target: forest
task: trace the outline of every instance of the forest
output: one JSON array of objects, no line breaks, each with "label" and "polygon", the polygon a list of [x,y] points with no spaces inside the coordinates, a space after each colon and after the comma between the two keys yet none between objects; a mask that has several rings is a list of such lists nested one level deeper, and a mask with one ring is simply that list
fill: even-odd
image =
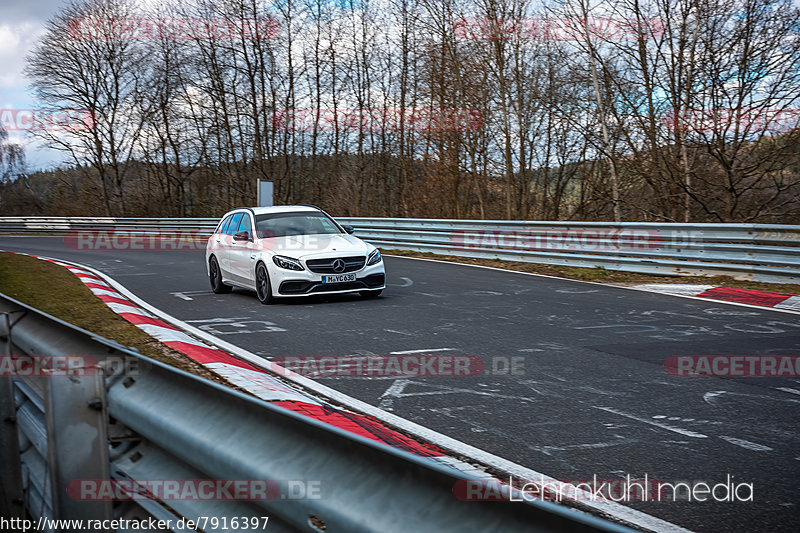
[{"label": "forest", "polygon": [[0,114],[0,215],[191,217],[218,216],[233,206],[255,205],[258,179],[275,183],[275,204],[312,203],[338,216],[544,220],[796,223],[800,214],[800,12],[792,0],[557,0],[540,4],[524,0],[220,0],[192,0],[168,3],[147,11],[132,0],[83,0],[66,5],[48,22],[45,34],[27,59],[26,75],[42,110],[72,110],[65,124],[34,118],[27,135],[64,156],[64,164],[44,169],[28,168],[23,147],[11,142],[2,127],[14,124],[15,116]]}]

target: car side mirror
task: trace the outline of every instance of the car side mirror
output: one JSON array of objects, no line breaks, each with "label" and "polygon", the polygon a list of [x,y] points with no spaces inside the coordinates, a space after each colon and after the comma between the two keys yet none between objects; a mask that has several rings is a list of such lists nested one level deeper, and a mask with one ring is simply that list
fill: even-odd
[{"label": "car side mirror", "polygon": [[352,234],[355,232],[355,228],[349,225],[342,225],[343,228],[347,234]]},{"label": "car side mirror", "polygon": [[233,240],[236,241],[245,241],[249,240],[249,232],[247,231],[242,231],[235,234],[234,233]]}]

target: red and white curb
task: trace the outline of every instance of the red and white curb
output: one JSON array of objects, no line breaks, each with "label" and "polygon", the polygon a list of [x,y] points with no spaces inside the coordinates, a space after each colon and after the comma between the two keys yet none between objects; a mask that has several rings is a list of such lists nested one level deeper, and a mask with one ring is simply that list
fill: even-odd
[{"label": "red and white curb", "polygon": [[[166,314],[144,302],[111,278],[91,268],[37,255],[18,253],[66,267],[113,311],[166,345],[186,355],[229,381],[276,406],[307,416],[360,436],[378,441],[451,468],[472,478],[494,478],[479,467],[455,457],[465,457],[487,467],[504,472],[518,479],[536,480],[552,486],[562,486],[559,480],[474,447],[387,412],[287,370]],[[620,521],[644,531],[686,533],[690,530],[615,502],[593,500],[590,492],[577,488],[568,492],[579,500],[583,509]],[[353,412],[333,406],[324,400],[297,389],[271,376],[263,369],[249,363],[248,359],[270,369],[278,370],[282,376],[339,404],[360,412]],[[415,438],[411,438],[388,426],[396,427]],[[210,345],[215,343],[226,350]]]},{"label": "red and white curb", "polygon": [[632,288],[649,291],[681,296],[687,296],[762,307],[793,311],[800,311],[800,295],[763,291],[707,285],[683,284],[645,284],[632,286]]}]

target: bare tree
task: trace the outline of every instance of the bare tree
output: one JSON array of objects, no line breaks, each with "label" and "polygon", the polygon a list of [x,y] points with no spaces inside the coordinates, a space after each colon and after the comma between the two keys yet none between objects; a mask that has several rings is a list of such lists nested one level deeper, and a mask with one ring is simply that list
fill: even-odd
[{"label": "bare tree", "polygon": [[[30,55],[26,71],[38,100],[45,106],[54,109],[74,109],[87,111],[91,119],[84,127],[65,131],[39,130],[38,134],[50,147],[67,152],[77,166],[82,169],[86,178],[98,182],[106,215],[126,215],[126,200],[123,187],[128,174],[127,162],[132,158],[143,121],[136,111],[137,103],[148,101],[140,80],[148,67],[142,49],[136,41],[118,37],[113,21],[135,18],[136,12],[130,0],[91,0],[68,5],[48,22],[46,34]],[[101,31],[89,34],[85,33],[87,21],[101,21]]]},{"label": "bare tree", "polygon": [[16,143],[11,142],[5,129],[0,126],[0,185],[13,180],[17,176],[25,170],[25,155],[23,147]]}]

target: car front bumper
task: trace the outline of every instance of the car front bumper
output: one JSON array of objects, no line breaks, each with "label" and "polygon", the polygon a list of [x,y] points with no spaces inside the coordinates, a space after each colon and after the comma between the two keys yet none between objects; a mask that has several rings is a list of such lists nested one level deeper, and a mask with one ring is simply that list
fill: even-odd
[{"label": "car front bumper", "polygon": [[368,290],[379,290],[385,288],[385,272],[383,260],[375,265],[367,266],[356,272],[356,281],[340,283],[322,283],[322,274],[306,271],[289,271],[283,270],[279,273],[270,273],[273,295],[283,297],[304,296],[316,294],[329,294],[353,292]]}]

